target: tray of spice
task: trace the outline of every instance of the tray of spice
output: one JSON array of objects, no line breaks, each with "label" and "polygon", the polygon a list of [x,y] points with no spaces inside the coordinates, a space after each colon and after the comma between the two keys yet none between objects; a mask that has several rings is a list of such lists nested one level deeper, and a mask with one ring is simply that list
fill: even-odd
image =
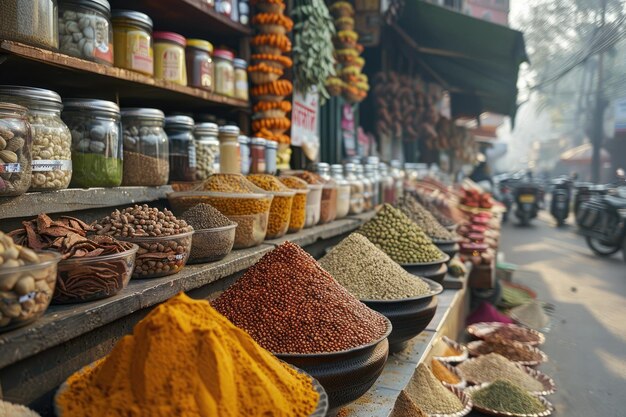
[{"label": "tray of spice", "polygon": [[446,346],[442,354],[434,357],[436,359],[442,362],[447,363],[457,363],[462,362],[468,359],[469,353],[467,347],[451,339],[444,335],[441,340]]},{"label": "tray of spice", "polygon": [[546,399],[542,396],[536,396],[529,393],[516,385],[506,381],[499,380],[494,382],[472,387],[466,389],[465,393],[470,396],[473,402],[474,409],[486,415],[502,417],[543,417],[551,415],[554,410],[553,405]]},{"label": "tray of spice", "polygon": [[474,337],[496,343],[518,342],[523,344],[527,344],[533,346],[541,346],[545,341],[545,336],[541,333],[535,330],[508,323],[494,322],[483,322],[473,324],[467,327],[467,332]]},{"label": "tray of spice", "polygon": [[456,368],[447,363],[444,363],[436,359],[432,359],[430,367],[433,373],[442,383],[444,386],[452,388],[464,389],[467,385],[467,381],[461,376]]},{"label": "tray of spice", "polygon": [[542,351],[535,347],[517,342],[499,343],[493,343],[481,340],[477,340],[467,344],[468,351],[471,356],[479,356],[491,353],[497,353],[512,361],[522,365],[534,367],[540,364],[548,361],[547,355]]}]

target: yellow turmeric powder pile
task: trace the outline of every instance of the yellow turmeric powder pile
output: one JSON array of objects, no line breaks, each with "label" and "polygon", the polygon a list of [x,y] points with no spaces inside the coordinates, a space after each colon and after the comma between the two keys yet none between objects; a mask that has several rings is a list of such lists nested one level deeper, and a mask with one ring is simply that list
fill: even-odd
[{"label": "yellow turmeric powder pile", "polygon": [[316,406],[319,396],[312,386],[312,380],[281,362],[261,347],[244,331],[236,327],[204,301],[193,300],[182,293],[155,309],[135,326],[133,333],[120,340],[109,355],[97,363],[74,374],[67,381],[66,388],[55,398],[61,417],[257,417],[304,417],[310,415]]}]

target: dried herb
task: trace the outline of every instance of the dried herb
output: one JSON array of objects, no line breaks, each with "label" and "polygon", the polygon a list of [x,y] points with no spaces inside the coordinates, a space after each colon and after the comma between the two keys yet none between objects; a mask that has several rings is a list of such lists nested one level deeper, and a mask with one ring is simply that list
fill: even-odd
[{"label": "dried herb", "polygon": [[500,412],[506,412],[514,414],[535,414],[543,412],[546,408],[539,400],[538,398],[531,395],[519,387],[509,382],[499,380],[475,392],[471,395],[475,405]]}]

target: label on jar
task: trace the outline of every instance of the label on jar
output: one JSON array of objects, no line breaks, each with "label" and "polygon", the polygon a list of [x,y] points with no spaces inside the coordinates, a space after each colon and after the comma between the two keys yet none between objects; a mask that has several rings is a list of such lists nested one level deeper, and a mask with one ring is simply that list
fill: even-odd
[{"label": "label on jar", "polygon": [[110,29],[109,22],[105,19],[99,18],[95,18],[92,23],[95,27],[95,34],[94,43],[95,47],[94,52],[95,57],[106,62],[113,63],[113,47],[109,38]]},{"label": "label on jar", "polygon": [[72,171],[72,160],[32,160],[32,172],[39,172],[62,171]]},{"label": "label on jar", "polygon": [[166,48],[162,53],[161,59],[162,65],[161,71],[163,79],[170,81],[180,82],[181,79],[183,79],[182,68],[182,63],[184,58],[182,53],[176,48]]},{"label": "label on jar", "polygon": [[0,164],[0,173],[19,173],[22,171],[20,163],[9,163],[5,164]]},{"label": "label on jar", "polygon": [[146,33],[141,31],[129,31],[127,35],[127,42],[128,58],[131,69],[152,75],[154,66],[153,59],[153,52],[150,44],[150,40]]},{"label": "label on jar", "polygon": [[213,76],[212,65],[208,61],[204,60],[199,65],[200,78],[200,82],[201,86],[207,89],[212,90],[213,86]]}]

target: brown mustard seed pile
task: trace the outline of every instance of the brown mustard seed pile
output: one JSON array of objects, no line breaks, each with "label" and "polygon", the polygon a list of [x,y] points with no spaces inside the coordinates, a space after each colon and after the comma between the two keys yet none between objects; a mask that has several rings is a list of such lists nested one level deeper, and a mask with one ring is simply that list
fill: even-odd
[{"label": "brown mustard seed pile", "polygon": [[126,208],[121,211],[117,209],[108,216],[104,218],[94,225],[94,229],[99,236],[104,234],[117,237],[122,237],[169,236],[189,232],[194,229],[183,220],[177,219],[172,212],[166,209],[161,211],[157,208],[152,208],[145,204]]},{"label": "brown mustard seed pile", "polygon": [[286,242],[267,254],[256,264],[247,270],[241,278],[212,303],[215,308],[237,326],[247,331],[260,345],[274,353],[317,353],[347,350],[370,343],[382,337],[388,328],[384,317],[362,304],[335,280],[307,253],[294,243]]},{"label": "brown mustard seed pile", "polygon": [[234,223],[230,219],[222,214],[216,209],[210,205],[202,203],[197,205],[186,211],[180,217],[196,230],[211,229],[232,225]]},{"label": "brown mustard seed pile", "polygon": [[449,231],[423,206],[411,195],[406,195],[400,201],[398,207],[404,214],[414,222],[431,238],[436,241],[455,241],[458,237],[456,234]]}]

